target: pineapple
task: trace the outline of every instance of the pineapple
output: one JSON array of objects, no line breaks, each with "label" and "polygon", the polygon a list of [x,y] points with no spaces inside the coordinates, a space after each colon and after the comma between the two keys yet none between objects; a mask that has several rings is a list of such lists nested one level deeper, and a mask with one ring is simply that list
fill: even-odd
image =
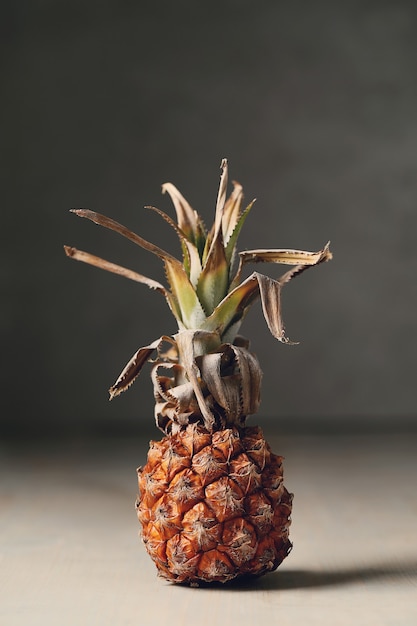
[{"label": "pineapple", "polygon": [[[144,543],[161,576],[170,581],[195,586],[201,583],[224,582],[246,575],[261,575],[276,569],[292,548],[289,536],[292,496],[283,485],[283,458],[272,452],[259,427],[246,425],[246,418],[258,411],[262,373],[257,358],[249,349],[249,342],[239,335],[239,328],[251,304],[260,297],[264,317],[273,336],[281,342],[288,343],[281,316],[280,298],[282,286],[306,269],[332,258],[328,244],[319,252],[279,249],[255,249],[236,253],[237,238],[254,202],[242,210],[243,188],[234,181],[232,193],[227,199],[228,167],[225,158],[221,164],[221,174],[213,227],[207,231],[200,216],[170,182],[161,188],[170,195],[176,212],[177,224],[163,211],[150,206],[177,232],[182,250],[182,262],[111,219],[86,209],[75,209],[74,213],[118,233],[159,257],[163,262],[169,287],[133,271],[71,247],[64,246],[68,256],[144,284],[162,294],[178,324],[178,332],[172,336],[162,336],[135,353],[109,391],[111,400],[132,385],[146,362],[151,361],[156,423],[165,436],[159,441],[151,441],[146,464],[137,470],[139,490],[136,508]],[[250,262],[280,263],[294,266],[277,281],[255,271],[243,280],[244,266]]]}]

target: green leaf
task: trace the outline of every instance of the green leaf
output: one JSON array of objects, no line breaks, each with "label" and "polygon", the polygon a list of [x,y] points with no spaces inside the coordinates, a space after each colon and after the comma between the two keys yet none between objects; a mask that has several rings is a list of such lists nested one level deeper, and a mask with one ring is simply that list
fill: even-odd
[{"label": "green leaf", "polygon": [[166,275],[172,291],[178,303],[181,313],[181,318],[183,326],[188,329],[199,329],[205,321],[206,315],[203,309],[196,292],[193,287],[182,265],[180,264],[175,266],[171,263],[166,263]]},{"label": "green leaf", "polygon": [[201,272],[197,285],[197,293],[200,301],[207,315],[211,314],[218,303],[223,299],[227,292],[229,280],[229,266],[226,258],[221,229],[217,233],[213,241],[203,269]]},{"label": "green leaf", "polygon": [[230,263],[235,249],[240,232],[251,209],[255,201],[254,199],[245,209],[239,218],[227,242],[226,249],[226,258],[229,264]]},{"label": "green leaf", "polygon": [[217,331],[222,336],[228,328],[242,318],[248,308],[259,296],[259,286],[255,272],[249,277],[226,296],[216,307],[211,315],[209,316],[204,324],[204,329],[212,331]]},{"label": "green leaf", "polygon": [[260,296],[265,320],[271,333],[275,338],[284,343],[291,343],[285,335],[281,312],[281,291],[283,284],[273,279],[255,272],[242,283],[227,295],[206,320],[204,328],[212,331],[216,330],[223,337],[234,324],[238,330],[237,322],[243,318],[254,301]]}]

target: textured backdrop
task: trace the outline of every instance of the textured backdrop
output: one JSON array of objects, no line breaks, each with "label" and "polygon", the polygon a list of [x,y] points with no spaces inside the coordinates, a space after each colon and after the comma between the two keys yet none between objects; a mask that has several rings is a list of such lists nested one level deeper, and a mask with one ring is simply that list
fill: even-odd
[{"label": "textured backdrop", "polygon": [[[417,4],[403,0],[370,2],[299,1],[284,3],[272,1],[174,2],[26,0],[4,6],[2,22],[2,245],[2,420],[16,433],[53,434],[140,426],[137,418],[152,420],[152,392],[147,371],[128,393],[109,404],[106,391],[133,352],[161,334],[176,331],[163,298],[141,286],[65,259],[61,246],[66,242],[162,280],[162,268],[144,251],[67,213],[72,206],[88,207],[110,215],[173,253],[178,249],[169,227],[141,207],[150,203],[172,212],[168,198],[160,196],[160,184],[173,181],[209,223],[213,214],[222,157],[228,157],[231,177],[243,183],[247,201],[258,198],[241,239],[241,247],[296,247],[316,250],[331,238],[334,260],[291,283],[284,292],[284,314],[289,337],[302,342],[296,347],[283,346],[271,338],[257,305],[241,330],[251,338],[264,370],[262,414],[282,420],[328,417],[341,424],[344,418],[375,420],[413,417],[416,411],[417,197]],[[278,266],[264,266],[271,276],[279,276]]]}]

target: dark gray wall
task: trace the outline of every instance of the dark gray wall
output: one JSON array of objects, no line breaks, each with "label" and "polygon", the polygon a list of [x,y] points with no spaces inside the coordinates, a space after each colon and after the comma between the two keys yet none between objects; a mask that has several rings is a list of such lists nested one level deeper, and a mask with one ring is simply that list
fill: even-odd
[{"label": "dark gray wall", "polygon": [[[138,420],[152,420],[152,390],[146,373],[124,397],[108,404],[106,391],[134,350],[162,334],[176,331],[162,297],[141,286],[65,259],[61,244],[75,245],[163,280],[160,265],[144,251],[67,213],[70,207],[83,205],[110,215],[157,243],[177,251],[169,227],[141,207],[151,203],[171,212],[169,200],[160,196],[160,183],[173,181],[209,222],[213,213],[221,157],[228,156],[231,176],[243,183],[247,199],[259,199],[240,242],[242,247],[297,247],[316,250],[331,238],[335,261],[307,274],[288,286],[284,296],[284,309],[288,335],[302,343],[296,347],[282,346],[270,337],[257,306],[249,317],[243,331],[251,337],[264,369],[262,414],[279,418],[396,419],[416,414],[416,334],[417,118],[417,4],[411,1],[300,1],[147,2],[104,0],[99,2],[35,0],[12,3],[2,9],[2,246],[2,420],[16,432],[53,433],[139,424]],[[278,276],[279,267],[266,267],[271,276]]]}]

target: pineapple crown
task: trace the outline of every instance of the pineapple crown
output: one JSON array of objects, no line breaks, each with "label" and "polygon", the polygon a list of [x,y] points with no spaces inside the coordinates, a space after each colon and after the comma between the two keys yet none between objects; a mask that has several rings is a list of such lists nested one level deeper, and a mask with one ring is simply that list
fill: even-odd
[{"label": "pineapple crown", "polygon": [[[317,252],[285,249],[256,249],[237,252],[238,236],[255,201],[242,210],[243,191],[240,183],[234,182],[231,194],[227,198],[228,174],[227,160],[223,158],[214,222],[210,230],[206,229],[200,216],[189,204],[172,183],[164,183],[162,190],[170,195],[176,212],[177,222],[161,210],[154,207],[147,207],[161,216],[177,233],[182,251],[182,261],[113,220],[88,209],[72,209],[73,213],[116,232],[162,259],[169,287],[138,273],[72,247],[65,246],[65,252],[69,257],[126,277],[143,284],[163,294],[178,324],[179,332],[176,343],[185,354],[188,344],[184,337],[192,337],[193,347],[198,337],[216,337],[214,351],[221,344],[237,344],[236,339],[240,325],[251,305],[260,297],[265,320],[273,336],[283,343],[291,343],[286,336],[281,314],[280,295],[283,286],[306,269],[332,259],[329,243]],[[132,358],[110,391],[111,398],[122,392],[131,384],[154,351],[159,349],[162,342],[173,339],[162,337],[150,345],[139,349]],[[250,262],[276,263],[294,266],[277,280],[255,272],[242,281],[243,267]],[[189,379],[194,379],[193,369],[195,350],[192,346],[187,375]],[[198,386],[194,380],[193,390],[197,393]]]}]

